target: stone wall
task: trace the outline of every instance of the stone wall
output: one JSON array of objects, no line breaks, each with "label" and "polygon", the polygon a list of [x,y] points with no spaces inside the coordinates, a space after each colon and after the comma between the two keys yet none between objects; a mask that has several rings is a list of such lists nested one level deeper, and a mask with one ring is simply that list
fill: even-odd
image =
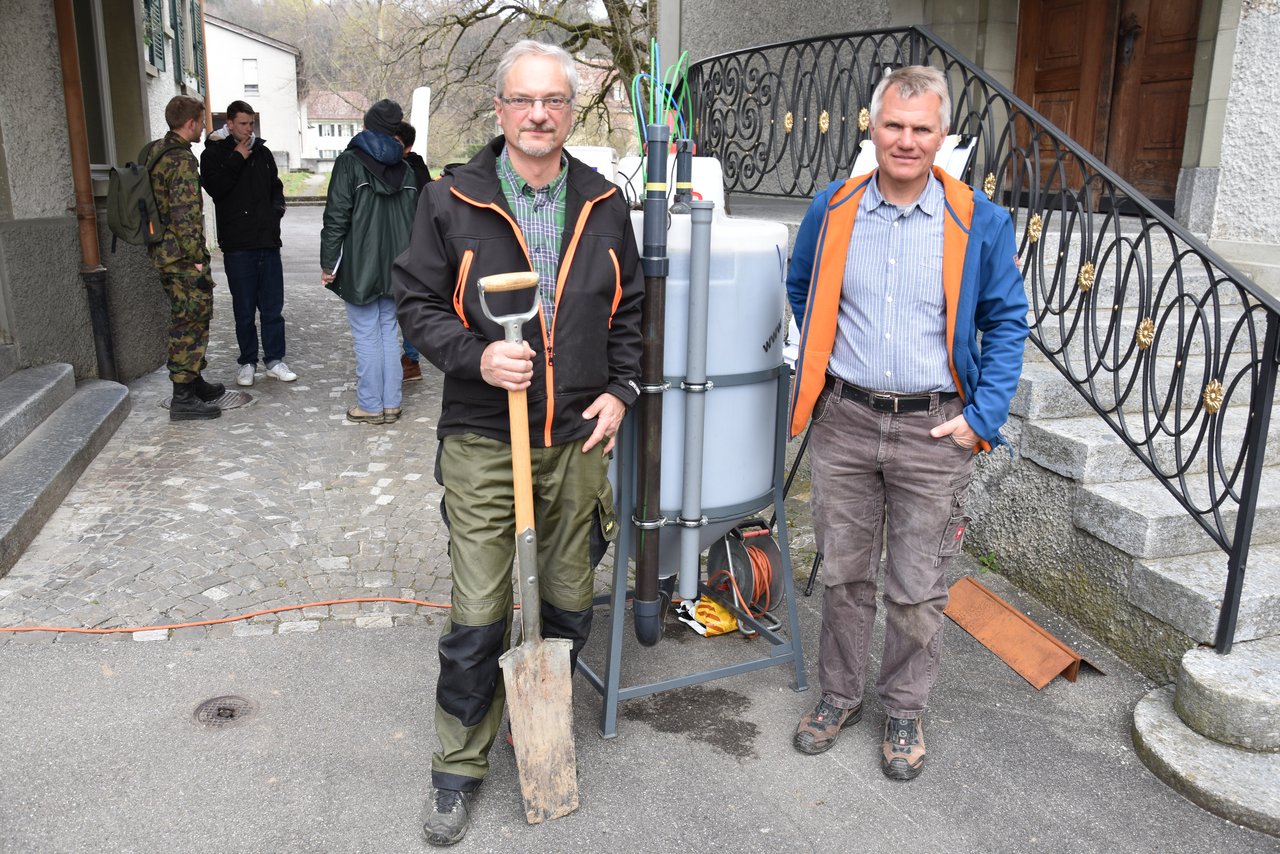
[{"label": "stone wall", "polygon": [[[1182,654],[1197,643],[1129,602],[1126,596],[1134,558],[1077,527],[1072,519],[1079,483],[1001,449],[979,456],[968,507],[974,518],[966,536],[965,550],[979,558],[991,554],[997,572],[1056,611],[1069,617],[1154,681],[1163,684],[1176,679]],[[1021,446],[1023,418],[1012,415],[1002,431],[1015,449]]]},{"label": "stone wall", "polygon": [[[762,0],[698,0],[682,3],[681,28],[681,47],[690,51],[690,61],[697,61],[721,53],[764,44],[889,26],[889,0],[816,0],[786,7],[785,12],[775,3]],[[664,63],[674,63],[677,57],[663,57]]]},{"label": "stone wall", "polygon": [[1277,177],[1280,173],[1280,89],[1276,74],[1276,51],[1280,43],[1280,2],[1276,0],[1243,0],[1225,116],[1213,238],[1280,245],[1280,195],[1275,192]]},{"label": "stone wall", "polygon": [[[80,275],[81,257],[63,92],[56,26],[51,5],[43,0],[6,0],[5,26],[0,31],[0,174],[4,187],[0,207],[0,340],[17,344],[19,368],[59,361],[72,364],[77,378],[97,376],[98,368],[86,293]],[[168,303],[143,250],[124,245],[112,256],[101,197],[98,221],[102,263],[108,270],[109,307],[115,338],[115,353],[121,380],[131,379],[163,365]]]}]

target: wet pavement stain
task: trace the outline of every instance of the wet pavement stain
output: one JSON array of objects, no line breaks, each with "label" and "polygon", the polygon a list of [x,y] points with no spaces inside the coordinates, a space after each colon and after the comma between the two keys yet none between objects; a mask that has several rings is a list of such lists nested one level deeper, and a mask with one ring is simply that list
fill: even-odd
[{"label": "wet pavement stain", "polygon": [[758,758],[753,745],[760,731],[754,722],[744,719],[751,702],[744,695],[723,689],[692,686],[670,691],[628,703],[622,707],[622,715],[627,720],[645,723],[660,732],[685,735],[692,739],[703,742],[738,759]]}]

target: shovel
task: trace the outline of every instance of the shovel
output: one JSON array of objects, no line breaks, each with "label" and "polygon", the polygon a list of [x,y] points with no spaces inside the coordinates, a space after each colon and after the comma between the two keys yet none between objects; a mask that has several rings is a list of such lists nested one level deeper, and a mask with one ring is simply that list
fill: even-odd
[{"label": "shovel", "polygon": [[[541,638],[540,600],[532,491],[529,432],[526,390],[508,391],[516,530],[516,549],[522,637],[520,645],[505,652],[498,661],[503,672],[513,742],[527,821],[532,824],[564,816],[578,808],[575,745],[573,740],[570,654],[571,640]],[[522,325],[538,314],[539,300],[535,291],[532,308],[520,314],[494,316],[487,305],[486,295],[535,287],[539,276],[531,271],[485,276],[478,281],[481,305],[486,317],[503,327],[506,341],[520,343]]]}]

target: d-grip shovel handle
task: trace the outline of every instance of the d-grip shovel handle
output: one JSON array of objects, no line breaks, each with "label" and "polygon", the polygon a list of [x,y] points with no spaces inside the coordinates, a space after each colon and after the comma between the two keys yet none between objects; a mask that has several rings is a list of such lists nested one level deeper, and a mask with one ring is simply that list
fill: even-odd
[{"label": "d-grip shovel handle", "polygon": [[[530,441],[526,390],[508,390],[508,398],[516,530],[516,547],[523,635],[522,643],[541,641],[540,598],[536,561],[537,551],[532,495]],[[531,310],[515,315],[495,315],[491,313],[485,299],[486,293],[496,293],[531,288],[538,284],[539,278],[536,272],[516,272],[482,277],[478,283],[482,308],[487,317],[504,328],[506,342],[521,342],[520,328],[536,314],[539,306],[536,292]]]}]

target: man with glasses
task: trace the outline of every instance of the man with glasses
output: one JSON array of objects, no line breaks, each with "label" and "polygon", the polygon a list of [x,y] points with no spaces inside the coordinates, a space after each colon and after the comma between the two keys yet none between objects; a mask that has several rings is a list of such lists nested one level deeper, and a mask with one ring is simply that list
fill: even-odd
[{"label": "man with glasses", "polygon": [[[639,395],[640,319],[643,285],[629,212],[617,187],[562,150],[572,126],[577,74],[574,61],[563,49],[525,40],[507,51],[497,69],[494,108],[503,133],[463,166],[447,170],[423,191],[408,249],[397,259],[392,273],[403,335],[445,374],[436,469],[449,531],[453,589],[451,614],[440,639],[435,721],[440,748],[432,758],[432,786],[424,832],[431,845],[453,845],[466,833],[472,798],[488,770],[488,753],[499,729],[505,697],[497,660],[509,643],[515,529],[507,391],[528,389],[543,636],[572,640],[572,661],[587,640],[592,615],[593,571],[617,529],[606,468],[622,417]],[[529,269],[539,274],[539,313],[524,327],[522,343],[505,343],[502,328],[485,317],[476,287],[479,277]],[[529,290],[489,296],[495,314],[516,314],[535,297]]]}]

